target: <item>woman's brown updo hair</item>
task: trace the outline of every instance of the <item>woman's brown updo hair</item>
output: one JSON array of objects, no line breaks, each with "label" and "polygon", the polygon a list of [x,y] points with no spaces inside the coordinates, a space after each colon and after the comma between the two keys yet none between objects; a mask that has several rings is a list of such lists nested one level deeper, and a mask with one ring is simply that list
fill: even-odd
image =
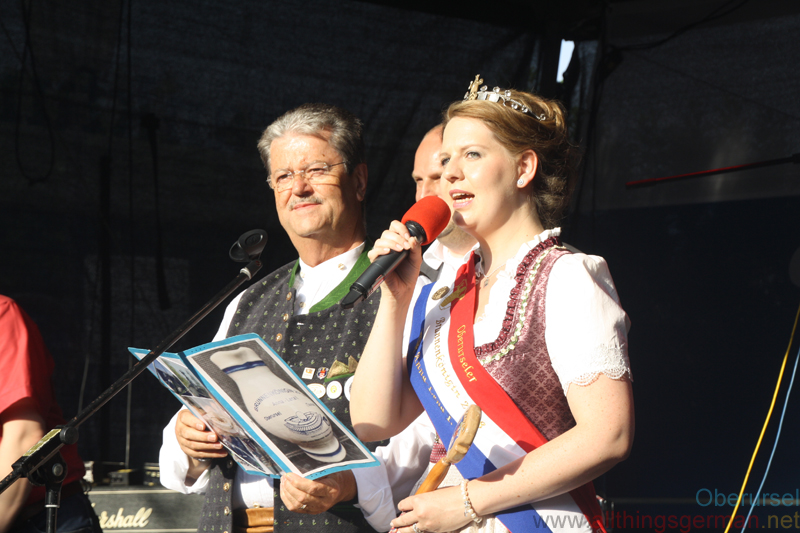
[{"label": "woman's brown updo hair", "polygon": [[511,90],[510,98],[527,106],[531,112],[527,113],[511,108],[511,101],[504,105],[503,101],[469,100],[453,102],[444,113],[444,124],[456,117],[479,119],[489,128],[498,140],[512,155],[517,156],[530,148],[537,154],[538,168],[533,183],[533,202],[540,221],[545,229],[551,229],[558,225],[569,202],[573,180],[576,152],[569,139],[564,110],[558,101],[546,99],[530,93]]}]

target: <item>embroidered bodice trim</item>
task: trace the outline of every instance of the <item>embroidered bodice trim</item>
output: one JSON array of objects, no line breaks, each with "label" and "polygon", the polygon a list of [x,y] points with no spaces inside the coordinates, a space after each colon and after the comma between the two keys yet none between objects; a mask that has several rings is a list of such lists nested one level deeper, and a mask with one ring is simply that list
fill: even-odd
[{"label": "embroidered bodice trim", "polygon": [[554,236],[540,243],[528,252],[519,264],[515,275],[516,285],[511,291],[500,333],[495,341],[483,345],[475,348],[476,355],[481,364],[485,366],[492,361],[497,361],[512,351],[519,339],[524,323],[528,301],[541,264],[553,249],[564,249],[558,236]]}]

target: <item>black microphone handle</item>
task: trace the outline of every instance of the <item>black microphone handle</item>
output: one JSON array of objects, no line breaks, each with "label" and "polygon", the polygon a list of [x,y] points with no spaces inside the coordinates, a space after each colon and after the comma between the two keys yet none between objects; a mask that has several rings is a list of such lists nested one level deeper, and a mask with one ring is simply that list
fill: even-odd
[{"label": "black microphone handle", "polygon": [[[359,277],[351,286],[349,293],[341,300],[340,305],[347,310],[373,293],[383,281],[385,276],[394,270],[403,259],[408,255],[408,251],[404,250],[400,252],[392,250],[390,252],[377,258]],[[418,223],[414,221],[407,221],[406,226],[409,231],[410,235],[416,238],[418,242],[424,242],[426,238],[426,234],[424,228]]]},{"label": "black microphone handle", "polygon": [[[394,270],[397,266],[408,254],[407,249],[400,252],[392,250],[390,252],[377,258],[362,274],[352,285],[350,291],[356,290],[365,297],[372,293],[383,281],[385,275]],[[367,285],[370,280],[376,280],[369,286]]]}]

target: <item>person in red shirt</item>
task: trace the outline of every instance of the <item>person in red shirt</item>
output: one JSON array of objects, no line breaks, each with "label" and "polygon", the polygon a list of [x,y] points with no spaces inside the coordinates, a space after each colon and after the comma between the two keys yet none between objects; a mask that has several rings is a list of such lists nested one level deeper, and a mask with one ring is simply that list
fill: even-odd
[{"label": "person in red shirt", "polygon": [[[62,412],[56,402],[51,381],[54,362],[44,343],[38,328],[28,315],[10,298],[0,294],[0,479],[11,473],[11,465],[44,436],[47,431],[64,422]],[[101,533],[99,522],[81,486],[81,479],[86,471],[75,445],[61,447],[60,451],[67,464],[68,473],[62,487],[57,529],[58,533],[66,533],[80,530]],[[44,488],[31,485],[27,479],[20,479],[0,495],[0,533],[31,533],[45,530]]]}]

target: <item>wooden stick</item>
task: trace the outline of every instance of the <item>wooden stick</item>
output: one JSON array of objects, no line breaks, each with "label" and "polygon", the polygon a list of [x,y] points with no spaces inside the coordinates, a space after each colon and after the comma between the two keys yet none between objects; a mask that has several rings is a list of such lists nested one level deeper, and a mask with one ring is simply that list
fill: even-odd
[{"label": "wooden stick", "polygon": [[479,406],[472,404],[466,411],[459,422],[451,439],[447,454],[436,463],[415,493],[419,494],[436,490],[446,476],[450,466],[461,460],[469,450],[479,426],[482,412]]}]

